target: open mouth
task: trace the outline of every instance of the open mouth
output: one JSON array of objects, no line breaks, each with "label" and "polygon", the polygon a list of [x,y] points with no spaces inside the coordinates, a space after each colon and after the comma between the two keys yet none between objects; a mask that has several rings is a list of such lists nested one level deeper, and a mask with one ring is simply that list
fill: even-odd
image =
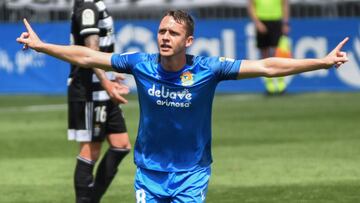
[{"label": "open mouth", "polygon": [[166,44],[162,44],[159,46],[163,49],[170,49],[171,47],[171,46]]}]

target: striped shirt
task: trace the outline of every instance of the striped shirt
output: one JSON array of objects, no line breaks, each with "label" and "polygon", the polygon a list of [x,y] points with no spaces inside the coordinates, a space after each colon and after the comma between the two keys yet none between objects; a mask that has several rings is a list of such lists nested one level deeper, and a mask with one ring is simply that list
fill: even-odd
[{"label": "striped shirt", "polygon": [[[71,24],[71,42],[72,44],[84,46],[86,37],[94,34],[99,36],[99,43],[100,51],[113,53],[115,40],[114,33],[114,24],[113,19],[107,10],[103,1],[99,0],[75,0],[73,10]],[[75,65],[71,65],[71,69],[68,81],[68,97],[69,101],[104,101],[110,99],[106,92],[101,86],[97,78],[92,69],[81,68]],[[107,75],[109,79],[114,79],[114,75],[108,71]]]}]

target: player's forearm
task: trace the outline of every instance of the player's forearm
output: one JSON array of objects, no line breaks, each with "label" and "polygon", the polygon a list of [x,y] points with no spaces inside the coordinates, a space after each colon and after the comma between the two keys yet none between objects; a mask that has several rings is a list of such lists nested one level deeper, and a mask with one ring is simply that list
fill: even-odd
[{"label": "player's forearm", "polygon": [[43,43],[40,47],[35,48],[36,51],[42,52],[57,58],[82,67],[86,67],[90,68],[96,64],[92,64],[91,60],[89,60],[94,53],[95,51],[85,47],[75,45],[67,46],[51,44],[47,43]]},{"label": "player's forearm", "polygon": [[93,70],[100,82],[100,83],[102,86],[107,92],[110,96],[112,95],[111,90],[112,87],[110,86],[109,88],[109,83],[111,83],[111,81],[107,78],[106,73],[104,70],[96,68],[93,68]]},{"label": "player's forearm", "polygon": [[282,18],[283,23],[287,23],[289,22],[290,10],[289,5],[290,7],[288,0],[283,0],[283,9],[282,7],[283,13],[283,20]]},{"label": "player's forearm", "polygon": [[100,82],[101,83],[102,83],[108,80],[107,75],[106,77],[106,72],[104,70],[96,68],[93,68],[93,70]]},{"label": "player's forearm", "polygon": [[248,3],[247,8],[248,14],[251,20],[255,23],[259,22],[259,20],[255,13],[254,3],[253,0],[248,0]]},{"label": "player's forearm", "polygon": [[[85,46],[93,50],[98,51],[100,50],[99,43],[99,35],[95,34],[93,34],[84,38],[84,42]],[[100,82],[104,87],[104,81],[105,83],[108,79],[104,70],[96,68],[93,68],[93,70]]]},{"label": "player's forearm", "polygon": [[322,69],[326,69],[331,67],[333,64],[329,62],[328,62],[324,59],[299,59],[279,58],[273,57],[271,58],[263,59],[262,62],[264,67],[267,69],[266,74],[267,77],[274,77],[290,75],[295,74]]}]

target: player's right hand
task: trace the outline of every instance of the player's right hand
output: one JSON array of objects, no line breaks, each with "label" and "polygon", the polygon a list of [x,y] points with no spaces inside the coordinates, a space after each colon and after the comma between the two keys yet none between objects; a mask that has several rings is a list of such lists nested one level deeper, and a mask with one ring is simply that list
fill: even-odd
[{"label": "player's right hand", "polygon": [[260,21],[259,21],[255,23],[256,30],[259,30],[257,31],[264,34],[268,32],[267,28],[266,28],[265,24],[264,24]]},{"label": "player's right hand", "polygon": [[23,44],[23,49],[31,48],[37,50],[38,47],[40,47],[40,45],[42,42],[32,28],[26,19],[24,17],[23,21],[25,26],[27,30],[27,32],[23,32],[16,40],[18,42],[22,44]]}]

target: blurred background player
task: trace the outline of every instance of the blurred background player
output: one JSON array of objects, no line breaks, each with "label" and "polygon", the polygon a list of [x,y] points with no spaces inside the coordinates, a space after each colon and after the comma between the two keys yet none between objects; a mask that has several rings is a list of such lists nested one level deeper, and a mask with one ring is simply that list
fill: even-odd
[{"label": "blurred background player", "polygon": [[[100,202],[101,198],[111,183],[117,171],[118,166],[123,158],[128,154],[131,148],[123,115],[121,110],[118,105],[111,101],[110,98],[123,103],[126,102],[118,93],[127,93],[128,89],[118,83],[112,82],[107,79],[116,80],[121,75],[116,75],[112,72],[105,72],[99,69],[84,69],[72,64],[68,82],[68,128],[68,139],[76,141],[80,143],[80,150],[77,160],[74,177],[75,193],[77,203],[93,203]],[[99,50],[105,52],[114,52],[114,29],[113,20],[108,12],[104,3],[100,0],[75,0],[73,10],[71,21],[71,35],[73,44],[85,46],[95,50]],[[95,164],[100,156],[102,143],[106,138],[109,144],[109,148],[104,155],[98,166],[95,177],[93,175],[93,171]]]},{"label": "blurred background player", "polygon": [[[284,35],[288,35],[289,31],[289,5],[288,0],[248,0],[248,13],[254,24],[256,29],[256,33],[257,47],[260,52],[261,58],[266,58],[275,56],[275,50],[279,43],[280,37]],[[284,93],[286,89],[286,85],[285,81],[283,77],[276,78],[264,78],[266,90],[267,94],[271,95]]]}]

